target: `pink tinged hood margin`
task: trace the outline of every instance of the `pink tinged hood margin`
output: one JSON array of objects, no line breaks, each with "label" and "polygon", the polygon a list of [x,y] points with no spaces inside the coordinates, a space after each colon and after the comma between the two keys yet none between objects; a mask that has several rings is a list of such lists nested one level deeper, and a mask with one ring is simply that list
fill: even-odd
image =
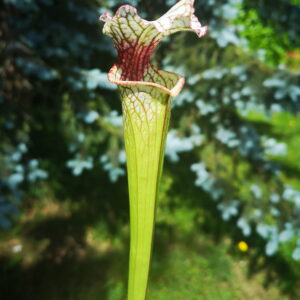
[{"label": "pink tinged hood margin", "polygon": [[118,85],[140,85],[156,87],[173,97],[179,94],[184,84],[184,78],[177,74],[161,70],[156,68],[150,64],[150,55],[161,40],[171,34],[181,31],[190,31],[194,32],[201,38],[207,33],[207,26],[202,26],[194,14],[194,0],[181,0],[169,10],[166,14],[154,21],[148,21],[141,18],[137,13],[137,9],[130,5],[124,5],[119,8],[112,18],[109,13],[105,13],[100,16],[100,20],[105,22],[103,33],[111,37],[118,52],[117,61],[110,70],[108,74],[109,81]]}]

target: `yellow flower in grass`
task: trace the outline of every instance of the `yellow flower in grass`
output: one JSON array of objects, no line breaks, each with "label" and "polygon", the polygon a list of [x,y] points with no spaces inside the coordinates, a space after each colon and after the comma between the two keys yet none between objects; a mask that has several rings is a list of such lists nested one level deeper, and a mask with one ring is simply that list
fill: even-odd
[{"label": "yellow flower in grass", "polygon": [[247,252],[249,248],[247,243],[245,241],[241,241],[238,243],[238,247],[241,252]]}]

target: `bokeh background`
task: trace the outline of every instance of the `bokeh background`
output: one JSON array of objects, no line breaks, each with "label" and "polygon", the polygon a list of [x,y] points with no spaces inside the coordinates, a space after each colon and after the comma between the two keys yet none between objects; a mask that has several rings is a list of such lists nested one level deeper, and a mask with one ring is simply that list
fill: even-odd
[{"label": "bokeh background", "polygon": [[[207,36],[199,40],[194,33],[179,33],[163,41],[153,57],[153,63],[166,70],[174,71],[186,77],[186,87],[173,103],[171,124],[167,142],[165,166],[160,191],[148,299],[163,300],[300,299],[300,48],[300,0],[195,0],[196,13],[202,24],[210,26]],[[1,78],[0,117],[0,298],[4,300],[23,299],[125,300],[127,279],[129,236],[128,198],[120,100],[116,87],[108,82],[105,76],[117,57],[111,41],[103,35],[98,16],[104,12],[115,12],[118,6],[128,3],[137,7],[141,15],[149,20],[159,18],[176,0],[142,0],[127,1],[111,0],[2,0],[0,6],[0,74]]]}]

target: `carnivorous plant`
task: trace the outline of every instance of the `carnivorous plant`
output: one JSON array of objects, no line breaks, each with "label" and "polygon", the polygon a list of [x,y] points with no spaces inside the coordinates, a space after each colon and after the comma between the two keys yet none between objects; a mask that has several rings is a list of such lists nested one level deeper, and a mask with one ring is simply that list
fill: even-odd
[{"label": "carnivorous plant", "polygon": [[184,84],[184,78],[177,74],[158,69],[150,63],[150,55],[162,39],[173,33],[180,31],[193,31],[201,38],[207,33],[207,27],[202,27],[194,13],[194,0],[182,0],[177,3],[164,15],[155,21],[148,21],[141,18],[138,14],[136,9],[130,5],[124,5],[119,8],[113,17],[106,13],[100,16],[100,20],[105,22],[103,33],[110,36],[118,53],[117,61],[110,70],[108,74],[109,81],[118,85],[122,102],[123,120],[127,165],[130,203],[130,254],[128,292],[128,300],[144,300],[146,296],[149,269],[155,219],[155,212],[158,188],[162,170],[165,144],[169,121],[172,98],[179,94]]}]

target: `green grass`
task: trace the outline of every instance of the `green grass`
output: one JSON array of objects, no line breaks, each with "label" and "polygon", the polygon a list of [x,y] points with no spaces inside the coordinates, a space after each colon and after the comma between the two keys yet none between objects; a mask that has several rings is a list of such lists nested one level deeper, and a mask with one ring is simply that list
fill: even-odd
[{"label": "green grass", "polygon": [[[72,299],[77,300],[126,300],[128,253],[128,225],[119,225],[115,231],[111,231],[105,221],[99,221],[90,226],[85,227],[75,215],[83,209],[77,203],[74,208],[70,202],[56,203],[48,199],[44,204],[30,210],[23,217],[18,227],[2,236],[0,246],[2,265],[0,272],[3,279],[0,284],[2,299],[59,300]],[[287,299],[280,292],[277,286],[273,284],[267,289],[262,286],[267,279],[265,270],[249,276],[248,270],[252,249],[245,253],[241,253],[229,237],[215,239],[213,235],[200,231],[197,224],[191,221],[196,214],[186,207],[184,217],[172,219],[172,224],[168,224],[170,217],[162,207],[161,210],[162,218],[158,221],[155,239],[148,295],[148,300],[178,300],[187,299],[191,300],[270,299]],[[12,253],[12,246],[22,244],[23,248],[19,253]],[[179,206],[172,211],[176,216],[183,207]],[[79,227],[84,227],[83,235],[78,236]]]}]

